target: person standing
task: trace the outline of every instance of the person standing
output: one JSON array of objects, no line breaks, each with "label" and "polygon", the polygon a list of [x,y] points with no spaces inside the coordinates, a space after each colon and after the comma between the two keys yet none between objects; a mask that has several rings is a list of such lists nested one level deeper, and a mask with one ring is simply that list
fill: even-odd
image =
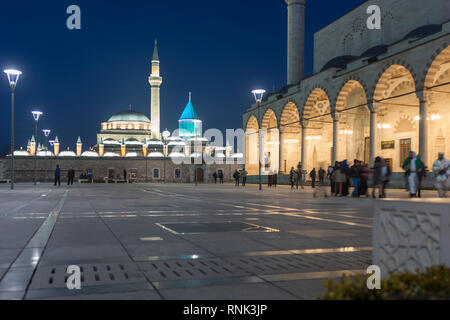
[{"label": "person standing", "polygon": [[332,174],[335,185],[334,189],[335,191],[334,195],[337,196],[339,193],[339,197],[343,197],[343,186],[346,180],[346,176],[344,171],[342,167],[341,168],[341,163],[337,162],[337,163]]},{"label": "person standing", "polygon": [[295,172],[294,167],[292,167],[290,171],[289,178],[290,176],[291,190],[295,189],[294,188],[294,184],[296,184],[297,184],[297,188],[298,190],[298,180],[297,183],[296,182],[295,175],[296,177],[296,170]]},{"label": "person standing", "polygon": [[335,166],[334,168],[331,164],[328,168],[327,175],[327,177],[330,181],[331,190],[331,194],[334,194],[335,192],[335,184],[333,176],[333,172],[335,169],[337,165],[337,161],[335,162]]},{"label": "person standing", "polygon": [[361,167],[361,171],[360,188],[359,194],[361,195],[365,195],[368,197],[370,196],[368,190],[368,183],[370,175],[370,170],[367,164],[363,164]]},{"label": "person standing", "polygon": [[218,177],[216,172],[214,172],[212,176],[213,176],[214,182],[216,185],[217,183],[217,177]]},{"label": "person standing", "polygon": [[318,172],[319,180],[319,182],[320,186],[324,186],[325,171],[321,166]]},{"label": "person standing", "polygon": [[235,179],[235,186],[237,186],[238,188],[239,184],[239,171],[238,173],[237,168],[233,174],[233,178]]},{"label": "person standing", "polygon": [[316,172],[315,168],[313,168],[313,169],[310,173],[311,182],[312,188],[315,188]]},{"label": "person standing", "polygon": [[54,182],[54,186],[56,186],[58,184],[59,187],[61,185],[60,176],[60,169],[59,165],[57,165],[55,171],[54,175],[55,177]]},{"label": "person standing", "polygon": [[417,197],[418,185],[418,173],[424,169],[424,166],[420,159],[416,157],[416,153],[414,151],[410,151],[409,154],[408,158],[406,158],[402,166],[402,167],[406,172],[408,177],[409,191],[409,197]]},{"label": "person standing", "polygon": [[123,169],[123,179],[126,183],[127,181],[127,173],[126,169]]},{"label": "person standing", "polygon": [[[417,195],[420,199],[421,196],[422,184],[423,179],[426,177],[426,169],[425,164],[423,170],[417,172],[418,179],[417,194]],[[423,163],[421,159],[420,155],[417,155],[417,158]]]},{"label": "person standing", "polygon": [[74,180],[75,172],[72,167],[70,170],[69,169],[67,174],[68,176],[68,180],[67,184],[69,185],[73,185]]},{"label": "person standing", "polygon": [[350,169],[350,177],[351,177],[354,189],[352,195],[354,197],[358,197],[360,196],[359,191],[361,176],[361,170],[360,166],[359,161],[355,159],[353,164]]},{"label": "person standing", "polygon": [[218,175],[220,184],[223,184],[224,182],[224,180],[223,171],[220,170]]},{"label": "person standing", "polygon": [[439,151],[438,155],[438,159],[434,161],[432,169],[434,175],[436,180],[436,187],[438,191],[438,196],[442,198],[446,197],[446,193],[450,185],[450,161],[444,157],[444,153]]},{"label": "person standing", "polygon": [[244,168],[241,173],[242,177],[242,186],[244,187],[246,186],[246,182],[248,173],[245,169],[246,168]]}]

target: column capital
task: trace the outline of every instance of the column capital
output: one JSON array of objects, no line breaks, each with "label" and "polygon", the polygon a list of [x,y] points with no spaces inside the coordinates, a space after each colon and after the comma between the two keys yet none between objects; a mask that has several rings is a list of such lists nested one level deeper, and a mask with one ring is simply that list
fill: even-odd
[{"label": "column capital", "polygon": [[338,122],[340,119],[342,115],[340,112],[336,111],[334,111],[331,115],[333,119],[334,122]]},{"label": "column capital", "polygon": [[308,122],[310,121],[303,119],[302,120],[301,118],[300,123],[303,129],[304,128],[308,126]]},{"label": "column capital", "polygon": [[428,98],[428,93],[425,89],[421,89],[417,91],[416,94],[418,98],[421,103],[425,103],[427,102],[429,97]]}]

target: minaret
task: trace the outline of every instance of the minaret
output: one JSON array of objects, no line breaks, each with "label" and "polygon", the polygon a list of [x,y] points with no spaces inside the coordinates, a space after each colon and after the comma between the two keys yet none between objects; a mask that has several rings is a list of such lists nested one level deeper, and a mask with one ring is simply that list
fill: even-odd
[{"label": "minaret", "polygon": [[60,146],[59,140],[57,136],[56,136],[54,144],[54,155],[57,156],[59,154]]},{"label": "minaret", "polygon": [[76,148],[76,152],[77,156],[81,156],[82,152],[82,142],[80,137],[79,136],[77,141]]},{"label": "minaret", "polygon": [[157,44],[157,40],[155,40],[155,44],[153,56],[152,61],[152,69],[151,74],[149,77],[149,82],[151,86],[151,128],[152,138],[160,140],[160,87],[162,83],[162,77],[160,77],[160,63],[158,53]]},{"label": "minaret", "polygon": [[305,5],[307,0],[285,0],[287,4],[288,14],[288,46],[287,69],[287,84],[291,85],[299,83],[304,77],[304,61],[305,39]]}]

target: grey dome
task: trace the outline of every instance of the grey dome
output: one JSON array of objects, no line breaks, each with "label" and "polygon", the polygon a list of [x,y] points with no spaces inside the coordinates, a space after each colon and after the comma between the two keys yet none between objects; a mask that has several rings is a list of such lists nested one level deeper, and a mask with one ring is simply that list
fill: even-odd
[{"label": "grey dome", "polygon": [[415,29],[406,35],[403,40],[412,39],[418,39],[423,38],[432,34],[442,31],[442,25],[438,24],[428,24],[430,25],[425,25]]},{"label": "grey dome", "polygon": [[357,60],[360,57],[349,55],[343,55],[345,56],[340,56],[332,59],[324,65],[324,67],[320,71],[324,71],[331,68],[345,69],[347,65],[348,64],[353,61]]},{"label": "grey dome", "polygon": [[135,111],[127,110],[118,113],[112,116],[108,121],[109,122],[141,122],[150,123],[150,121],[148,117],[141,113]]}]

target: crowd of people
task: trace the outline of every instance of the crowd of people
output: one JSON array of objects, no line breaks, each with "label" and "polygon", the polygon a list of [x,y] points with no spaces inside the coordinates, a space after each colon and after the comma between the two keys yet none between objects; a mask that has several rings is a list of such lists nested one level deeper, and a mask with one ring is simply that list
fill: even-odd
[{"label": "crowd of people", "polygon": [[[368,164],[356,159],[350,167],[346,160],[340,162],[336,161],[334,166],[329,166],[326,172],[321,166],[318,171],[314,167],[309,174],[312,188],[316,188],[316,179],[318,178],[318,185],[319,189],[324,191],[326,197],[327,193],[323,188],[325,184],[325,179],[330,180],[331,194],[337,197],[344,197],[350,195],[350,191],[352,197],[370,197],[369,188],[369,181],[371,181],[372,192],[371,195],[374,199],[378,189],[378,198],[386,198],[386,188],[390,180],[391,172],[390,167],[382,157],[376,157],[373,168],[369,168]],[[412,151],[410,151],[408,156],[403,163],[402,167],[405,172],[405,185],[410,197],[421,197],[422,183],[427,174],[427,169],[419,155]],[[448,189],[450,189],[450,160],[446,159],[443,152],[438,152],[438,159],[433,162],[432,173],[434,175],[439,197],[445,197]],[[307,172],[302,168],[302,164],[298,163],[297,168],[292,167],[289,174],[291,189],[303,189],[305,184]],[[244,169],[234,171],[233,177],[235,181],[235,186],[246,186],[248,172]],[[268,187],[276,187],[278,183],[278,173],[272,170],[268,176]],[[54,173],[55,177],[54,181],[54,185],[61,185],[61,171],[59,165],[57,165]],[[219,171],[212,174],[215,184],[219,178],[219,183],[224,184],[224,179],[223,172]],[[67,181],[68,185],[72,185],[74,181],[75,172],[72,168],[67,171]],[[80,179],[92,180],[92,172],[87,172],[89,173],[80,175]],[[126,181],[127,171],[124,169],[123,175]]]}]

